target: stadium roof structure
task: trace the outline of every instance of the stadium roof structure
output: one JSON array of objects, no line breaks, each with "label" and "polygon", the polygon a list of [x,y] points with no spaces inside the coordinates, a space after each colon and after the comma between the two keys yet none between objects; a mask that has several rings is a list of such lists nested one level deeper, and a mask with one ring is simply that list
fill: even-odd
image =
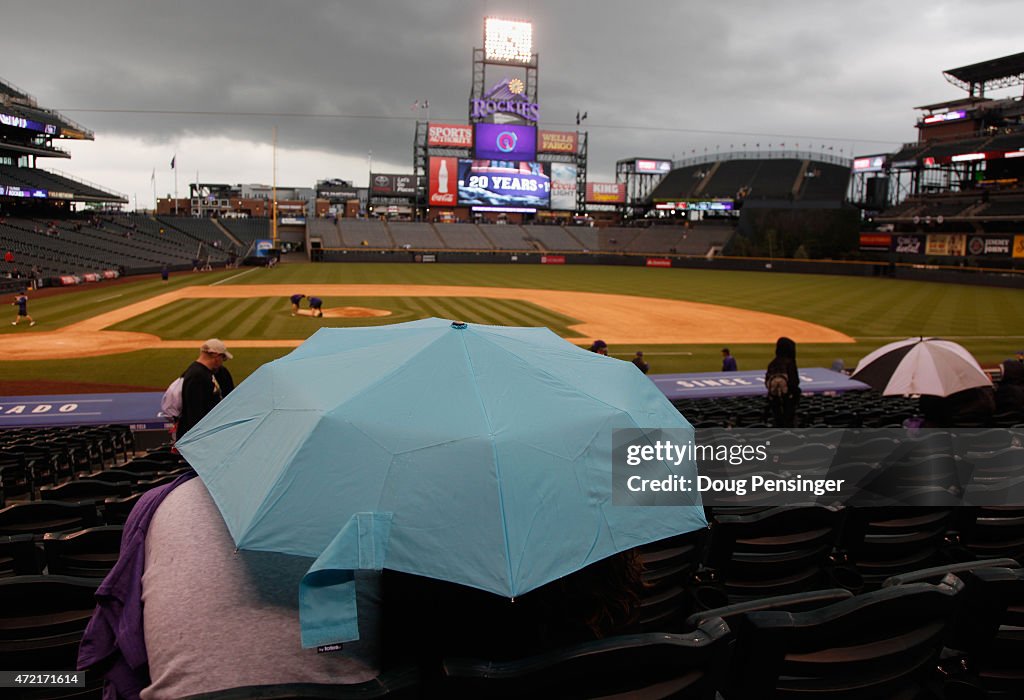
[{"label": "stadium roof structure", "polygon": [[992,99],[981,97],[972,97],[971,96],[948,101],[914,107],[914,109],[919,110],[935,111],[945,109],[952,109],[960,107],[974,107],[980,104],[994,101]]},{"label": "stadium roof structure", "polygon": [[970,95],[984,96],[986,89],[1007,87],[1024,84],[1024,52],[944,71],[943,74],[949,82],[968,91]]},{"label": "stadium roof structure", "polygon": [[0,197],[14,198],[23,200],[40,200],[124,204],[129,203],[126,196],[67,174],[32,168],[4,165],[0,165]]},{"label": "stadium roof structure", "polygon": [[95,136],[93,132],[67,117],[54,110],[39,107],[36,99],[25,91],[4,80],[0,79],[0,113],[13,117],[25,119],[44,124],[51,124],[57,127],[57,133],[50,134],[60,139],[94,140]]}]

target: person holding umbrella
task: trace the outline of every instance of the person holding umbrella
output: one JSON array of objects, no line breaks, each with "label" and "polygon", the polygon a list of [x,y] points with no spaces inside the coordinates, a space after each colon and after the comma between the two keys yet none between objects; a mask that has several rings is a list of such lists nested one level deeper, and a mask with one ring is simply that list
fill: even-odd
[{"label": "person holding umbrella", "polygon": [[[652,445],[648,430],[677,431],[676,443],[693,441],[693,429],[657,387],[630,363],[594,355],[541,328],[511,328],[427,319],[382,327],[322,329],[287,356],[260,367],[176,446],[202,477],[239,547],[315,558],[299,589],[303,646],[313,646],[358,638],[352,572],[363,569],[397,571],[479,589],[512,600],[628,549],[707,527],[699,493],[626,490],[627,466],[613,472],[613,431],[627,429]],[[653,478],[696,480],[696,462],[689,458],[677,462],[657,460],[646,467]],[[372,351],[376,360],[369,368],[363,360]]]},{"label": "person holding umbrella", "polygon": [[919,404],[924,420],[924,427],[952,427],[960,425],[986,423],[991,417],[995,408],[994,394],[990,380],[970,352],[957,343],[937,338],[918,337],[890,343],[870,353],[859,362],[851,378],[866,383],[886,396],[920,396]]}]

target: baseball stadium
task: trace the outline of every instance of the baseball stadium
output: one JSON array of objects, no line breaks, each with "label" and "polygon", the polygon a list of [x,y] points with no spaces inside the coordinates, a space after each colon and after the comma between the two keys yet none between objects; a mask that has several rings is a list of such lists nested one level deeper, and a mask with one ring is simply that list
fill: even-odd
[{"label": "baseball stadium", "polygon": [[[943,71],[967,95],[916,108],[918,139],[891,152],[843,157],[824,145],[734,144],[729,149],[674,159],[648,154],[616,162],[614,183],[589,181],[587,114],[577,114],[575,131],[545,130],[529,24],[488,18],[483,47],[473,49],[472,85],[464,124],[416,120],[406,174],[371,172],[367,187],[321,179],[312,187],[279,188],[192,182],[189,197],[157,199],[154,211],[127,211],[128,197],[42,166],[65,156],[60,139],[97,141],[103,137],[0,79],[0,289],[10,318],[0,326],[0,673],[75,674],[75,688],[10,686],[19,697],[1019,697],[1024,693],[1017,636],[1024,601],[1024,101],[987,94],[1024,84],[1024,53]],[[146,625],[150,669],[132,668],[134,691],[112,670],[129,655],[123,641],[100,653],[96,588],[125,576],[126,549],[142,509],[198,474],[227,545],[304,558],[300,596],[333,593],[356,606],[354,570],[394,570],[402,615],[428,629],[447,629],[435,659],[412,646],[394,651],[404,663],[348,667],[340,639],[312,633],[315,605],[286,613],[303,646],[330,651],[295,673],[231,673],[226,686],[159,656],[167,640]],[[276,532],[264,531],[307,476],[347,452],[399,472],[441,507],[436,482],[414,481],[472,441],[457,397],[480,402],[490,452],[510,455],[531,439],[530,455],[572,453],[573,484],[586,482],[596,436],[609,426],[684,432],[693,441],[773,445],[768,469],[777,480],[808,476],[858,484],[858,493],[701,493],[702,500],[628,502],[646,515],[626,524],[606,515],[597,533],[566,526],[566,542],[591,539],[582,553],[550,544],[576,505],[535,507],[523,533],[506,523],[503,540],[525,543],[501,586],[481,574],[487,558],[468,555],[477,539],[445,540],[451,522],[431,518],[411,525],[394,481],[381,481],[381,500],[394,508],[342,507],[354,485],[325,505],[385,542],[377,559],[358,548],[357,565],[341,553],[350,533],[293,520]],[[214,354],[234,379],[173,441],[177,414],[164,413],[167,385]],[[621,575],[639,586],[622,613],[589,619],[584,633],[541,642],[526,627],[534,621],[546,630]],[[523,500],[560,501],[533,475],[500,509],[524,510]],[[727,485],[756,473],[691,463],[691,476]],[[465,366],[426,356],[465,330]],[[147,574],[188,584],[142,542]],[[508,648],[466,642],[486,636],[481,625],[514,630]],[[540,527],[559,564],[527,559]],[[786,338],[789,376],[777,396],[771,382]],[[154,586],[144,594],[147,611],[174,610]],[[280,410],[317,413],[319,422],[283,424]],[[231,503],[237,493],[260,494],[258,514]],[[270,667],[303,651],[267,646]],[[216,595],[196,603],[196,619],[216,615]],[[335,577],[329,584],[305,572],[313,559]],[[443,478],[462,484],[456,467],[436,467]],[[529,349],[544,359],[520,376]]]}]

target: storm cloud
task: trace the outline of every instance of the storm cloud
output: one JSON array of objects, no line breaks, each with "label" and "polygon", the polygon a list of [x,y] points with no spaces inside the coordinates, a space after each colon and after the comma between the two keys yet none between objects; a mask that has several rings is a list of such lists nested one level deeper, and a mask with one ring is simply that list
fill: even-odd
[{"label": "storm cloud", "polygon": [[473,2],[468,0],[359,2],[234,0],[91,0],[87,3],[40,0],[30,6],[8,2],[3,10],[4,60],[0,77],[96,132],[96,143],[73,144],[73,159],[56,167],[151,202],[153,178],[162,192],[170,189],[169,160],[176,154],[184,183],[200,171],[203,181],[269,182],[271,133],[277,126],[280,176],[289,186],[311,186],[317,179],[339,177],[366,184],[370,151],[375,170],[412,172],[414,121],[428,117],[437,121],[465,123],[471,83],[471,49],[482,45],[483,18],[488,15],[533,20],[542,128],[575,129],[575,113],[586,112],[591,180],[612,179],[616,160],[636,156],[669,157],[769,143],[863,154],[888,151],[914,138],[915,106],[957,98],[965,93],[943,80],[942,70],[1020,51],[1018,26],[1024,15],[1020,2],[900,2],[608,2]]}]

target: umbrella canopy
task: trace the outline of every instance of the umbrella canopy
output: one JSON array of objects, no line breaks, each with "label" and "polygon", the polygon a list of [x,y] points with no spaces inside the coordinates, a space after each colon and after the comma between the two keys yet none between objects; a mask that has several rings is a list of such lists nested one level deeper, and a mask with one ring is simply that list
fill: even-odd
[{"label": "umbrella canopy", "polygon": [[[317,557],[300,593],[304,647],[356,638],[350,570],[387,568],[454,582],[514,597],[628,548],[706,526],[702,508],[690,506],[617,506],[612,504],[612,430],[628,428],[694,430],[633,364],[581,350],[546,329],[468,325],[430,319],[385,327],[320,330],[292,353],[257,370],[179,441],[178,448],[204,480],[239,548]],[[672,472],[693,479],[697,468],[692,460],[672,467]],[[345,607],[338,609],[338,589],[344,587]]]},{"label": "umbrella canopy", "polygon": [[851,378],[868,384],[885,395],[927,395],[944,397],[967,389],[991,385],[991,381],[970,353],[957,343],[936,338],[912,338],[885,345],[870,353],[859,362]]}]

